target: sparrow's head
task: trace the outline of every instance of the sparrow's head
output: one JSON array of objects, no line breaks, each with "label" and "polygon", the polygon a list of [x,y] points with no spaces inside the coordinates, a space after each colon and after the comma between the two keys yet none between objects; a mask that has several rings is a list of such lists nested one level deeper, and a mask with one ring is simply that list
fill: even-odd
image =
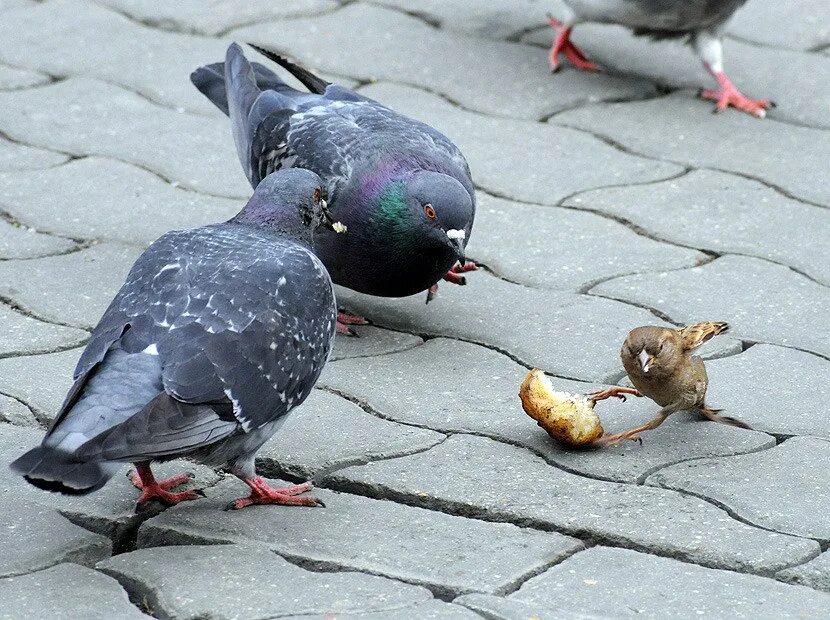
[{"label": "sparrow's head", "polygon": [[653,326],[645,326],[636,328],[629,333],[622,347],[621,354],[623,360],[636,361],[639,368],[644,374],[666,374],[672,371],[682,353],[681,345],[676,330]]}]

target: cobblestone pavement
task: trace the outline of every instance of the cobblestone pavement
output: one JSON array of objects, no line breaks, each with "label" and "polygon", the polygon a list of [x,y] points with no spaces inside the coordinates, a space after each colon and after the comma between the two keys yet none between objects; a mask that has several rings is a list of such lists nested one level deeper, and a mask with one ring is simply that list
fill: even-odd
[{"label": "cobblestone pavement", "polygon": [[[763,122],[731,110],[715,117],[694,92],[709,81],[689,50],[675,43],[650,43],[613,27],[579,26],[575,41],[609,71],[596,75],[546,71],[546,10],[558,11],[555,0],[359,0],[178,0],[0,0],[0,453],[4,464],[38,441],[69,387],[72,368],[91,329],[142,248],[164,231],[228,218],[250,193],[237,161],[227,121],[188,83],[196,66],[221,59],[230,40],[273,46],[374,98],[434,125],[457,141],[471,163],[480,206],[468,254],[485,266],[462,287],[443,285],[436,301],[375,299],[340,290],[341,304],[372,319],[356,339],[340,338],[318,388],[259,455],[258,467],[269,478],[314,480],[326,509],[259,507],[224,513],[220,507],[244,490],[238,480],[190,463],[168,463],[160,471],[192,470],[207,499],[135,516],[135,492],[123,475],[92,496],[67,498],[38,491],[5,471],[0,479],[0,617],[350,618],[827,617],[830,612],[830,188],[830,5],[824,0],[753,0],[735,17],[725,44],[727,69],[749,96],[776,98],[779,105]],[[711,402],[757,428],[750,432],[677,414],[638,445],[574,452],[553,444],[521,410],[516,389],[530,366],[549,372],[557,389],[584,392],[623,379],[618,349],[628,330],[638,325],[728,320],[733,331],[707,344]],[[611,433],[648,420],[657,406],[638,400],[603,403],[598,410]]]}]

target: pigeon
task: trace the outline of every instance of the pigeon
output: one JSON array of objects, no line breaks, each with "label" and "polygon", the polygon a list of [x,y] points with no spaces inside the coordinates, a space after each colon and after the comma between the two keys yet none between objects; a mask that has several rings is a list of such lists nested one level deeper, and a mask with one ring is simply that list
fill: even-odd
[{"label": "pigeon", "polygon": [[314,227],[321,225],[344,230],[331,216],[322,197],[322,181],[315,173],[299,168],[277,172],[263,179],[244,208],[228,222],[167,233],[154,242],[137,260],[123,285],[97,325],[75,369],[74,384],[41,444],[11,463],[10,467],[38,488],[70,494],[85,494],[101,488],[126,461],[137,465],[131,479],[142,490],[138,505],[154,500],[170,505],[204,496],[200,491],[170,492],[189,478],[185,473],[166,480],[155,480],[149,463],[185,456],[210,466],[225,466],[251,488],[250,496],[233,502],[232,508],[265,503],[309,506],[318,504],[316,498],[298,495],[312,488],[310,483],[275,489],[254,473],[254,455],[285,421],[286,413],[306,400],[330,353],[337,310],[330,277],[312,249]]},{"label": "pigeon", "polygon": [[679,328],[669,328],[653,326],[638,327],[629,333],[621,349],[621,358],[628,377],[636,389],[614,387],[592,395],[594,401],[613,396],[625,399],[624,393],[648,397],[662,407],[654,419],[643,425],[621,433],[600,437],[594,445],[612,445],[626,439],[641,441],[639,433],[659,427],[673,412],[684,410],[694,410],[711,421],[748,429],[749,425],[737,418],[721,415],[719,410],[708,407],[705,402],[708,379],[702,358],[689,353],[716,335],[722,334],[728,330],[728,324],[723,322],[703,322]]},{"label": "pigeon", "polygon": [[[404,297],[428,290],[427,301],[433,298],[439,279],[465,285],[464,272],[475,269],[474,263],[465,261],[464,252],[471,233],[475,211],[475,195],[469,167],[461,152],[446,136],[427,125],[400,114],[371,99],[339,85],[325,81],[300,66],[268,50],[252,46],[295,76],[310,92],[295,91],[262,64],[251,65],[236,42],[228,48],[225,62],[198,68],[190,77],[194,85],[230,118],[234,140],[242,167],[253,188],[271,171],[297,166],[317,172],[323,180],[333,215],[348,227],[349,235],[337,235],[325,230],[316,231],[313,246],[336,284],[366,294],[385,297]],[[342,313],[338,318],[338,332],[351,333],[347,323],[366,323],[362,318]]]},{"label": "pigeon", "polygon": [[631,28],[635,35],[646,35],[656,39],[687,38],[708,70],[717,82],[718,89],[704,89],[699,93],[702,97],[716,102],[715,112],[720,112],[731,106],[760,118],[765,117],[767,109],[775,105],[767,100],[753,100],[742,94],[726,75],[723,64],[722,35],[725,23],[747,0],[563,0],[566,13],[561,21],[553,17],[549,18],[556,35],[549,57],[550,68],[554,71],[559,69],[559,55],[563,54],[574,67],[589,71],[599,71],[599,66],[587,58],[583,52],[569,40],[573,26],[585,22],[617,24]]}]

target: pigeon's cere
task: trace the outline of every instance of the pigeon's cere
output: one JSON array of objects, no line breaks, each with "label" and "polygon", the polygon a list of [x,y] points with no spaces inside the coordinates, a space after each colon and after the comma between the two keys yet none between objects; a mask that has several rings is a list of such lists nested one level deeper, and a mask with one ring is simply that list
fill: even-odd
[{"label": "pigeon's cere", "polygon": [[297,495],[309,489],[310,484],[274,490],[254,474],[254,454],[278,429],[288,412],[307,398],[329,355],[337,314],[331,280],[312,248],[315,227],[333,227],[321,198],[322,180],[309,170],[291,169],[266,176],[242,211],[228,222],[164,234],[141,255],[95,329],[77,365],[71,390],[41,445],[14,461],[12,468],[40,488],[67,493],[87,493],[102,487],[125,461],[137,464],[133,481],[142,491],[140,503],[155,499],[170,504],[202,496],[197,491],[170,492],[188,478],[184,475],[157,482],[149,462],[185,456],[209,465],[226,466],[251,487],[251,496],[235,503],[234,508],[254,503],[317,505],[315,498]]}]

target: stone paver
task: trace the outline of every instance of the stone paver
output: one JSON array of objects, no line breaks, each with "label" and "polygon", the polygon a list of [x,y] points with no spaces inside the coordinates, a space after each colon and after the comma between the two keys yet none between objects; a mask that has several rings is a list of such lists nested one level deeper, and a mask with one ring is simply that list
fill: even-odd
[{"label": "stone paver", "polygon": [[95,620],[129,620],[150,618],[129,602],[127,594],[117,581],[97,571],[74,564],[64,563],[49,569],[26,575],[0,580],[0,599],[3,603],[0,609],[0,618],[7,620],[22,618],[48,618],[58,620],[76,620],[81,612],[84,619]]},{"label": "stone paver", "polygon": [[689,323],[699,320],[727,320],[733,337],[782,345],[813,351],[826,356],[830,355],[830,331],[820,328],[830,315],[830,289],[814,282],[786,267],[758,259],[739,256],[724,256],[701,267],[669,272],[628,276],[608,281],[591,289],[591,293],[659,308],[675,320]]},{"label": "stone paver", "polygon": [[[689,246],[715,251],[755,256],[788,265],[825,284],[830,285],[830,249],[824,239],[826,231],[830,230],[830,210],[814,207],[789,198],[756,181],[712,170],[696,170],[680,178],[648,185],[610,188],[587,192],[567,199],[564,205],[605,213],[628,221],[663,239]],[[475,231],[481,230],[477,219]]]},{"label": "stone paver", "polygon": [[34,427],[38,426],[38,421],[30,409],[25,405],[19,401],[6,395],[0,394],[0,422],[4,422],[18,426],[23,426]]},{"label": "stone paver", "polygon": [[352,326],[353,330],[358,334],[358,338],[351,338],[339,337],[335,339],[329,361],[334,361],[347,358],[374,356],[413,348],[423,343],[423,338],[407,333],[381,329],[370,325],[363,326]]},{"label": "stone paver", "polygon": [[[153,103],[137,94],[97,80],[81,77],[38,88],[11,92],[0,92],[0,105],[6,111],[0,119],[0,131],[27,144],[60,150],[78,156],[102,155],[136,164],[188,188],[220,196],[247,198],[251,192],[238,164],[227,119],[217,116],[209,117],[176,111]],[[62,155],[53,165],[65,159]]]},{"label": "stone paver", "polygon": [[84,343],[88,337],[88,333],[80,329],[47,323],[27,316],[4,303],[0,303],[0,322],[3,326],[4,333],[3,338],[0,342],[0,358],[46,352],[76,347]]},{"label": "stone paver", "polygon": [[61,405],[67,392],[72,384],[73,371],[83,350],[79,348],[60,352],[0,359],[0,391],[20,399],[35,410],[43,419],[53,419]]},{"label": "stone paver", "polygon": [[610,219],[593,214],[564,209],[520,204],[479,193],[474,232],[467,247],[468,256],[486,265],[508,280],[539,288],[575,290],[591,283],[617,275],[693,266],[708,258],[702,253],[651,240]]},{"label": "stone paver", "polygon": [[710,382],[706,397],[712,405],[736,412],[756,429],[782,435],[811,435],[830,438],[830,418],[822,413],[823,403],[830,401],[830,362],[813,354],[771,345],[757,344],[738,356],[707,362],[707,371]]},{"label": "stone paver", "polygon": [[257,456],[258,468],[260,472],[271,477],[287,474],[304,478],[313,478],[328,470],[349,464],[364,463],[374,459],[405,455],[424,450],[437,444],[446,436],[429,430],[398,424],[373,416],[345,398],[315,389],[304,404],[292,412],[278,433],[265,444]]},{"label": "stone paver", "polygon": [[[0,259],[29,258],[65,253],[78,246],[71,240],[40,233],[35,229],[11,223],[5,219],[0,219]],[[9,204],[8,195],[4,195],[3,202]],[[5,173],[0,173],[0,177],[5,177]],[[4,211],[11,212],[7,207]]]},{"label": "stone paver", "polygon": [[[691,565],[668,558],[660,558],[625,549],[597,547],[579,553],[527,582],[507,598],[509,602],[522,604],[521,612],[542,617],[559,617],[560,612],[585,614],[592,617],[685,618],[695,617],[716,618],[823,618],[830,603],[830,596],[802,587],[785,585],[766,578]],[[486,611],[489,607],[487,598],[468,595],[456,601]],[[499,615],[496,602],[496,618],[526,618],[531,616],[514,614]]]},{"label": "stone paver", "polygon": [[239,481],[228,480],[208,490],[208,499],[179,505],[144,523],[139,531],[138,547],[214,542],[247,542],[267,547],[290,559],[298,559],[311,566],[342,568],[381,575],[429,587],[435,592],[456,594],[473,591],[495,593],[506,590],[511,584],[572,553],[581,547],[580,541],[558,534],[520,528],[510,524],[484,522],[323,489],[315,489],[314,494],[326,503],[326,508],[306,508],[267,506],[240,511],[222,511],[223,507],[246,491]]},{"label": "stone paver", "polygon": [[[488,436],[502,441],[527,447],[547,460],[572,471],[593,477],[624,482],[635,482],[660,467],[686,459],[751,451],[775,445],[774,439],[768,435],[700,421],[696,415],[677,414],[659,428],[645,436],[642,447],[632,442],[599,450],[573,450],[557,444],[523,412],[516,392],[528,370],[499,353],[473,344],[435,338],[417,349],[385,356],[329,363],[321,379],[321,383],[357,399],[388,418],[445,432],[461,432]],[[618,432],[652,419],[658,407],[647,399],[629,399],[625,404],[615,399],[598,404],[597,411],[607,432]],[[585,393],[605,386],[552,378],[556,390]],[[397,388],[402,384],[409,386],[405,391]]]},{"label": "stone paver", "polygon": [[819,516],[830,514],[830,441],[809,437],[794,437],[769,450],[751,454],[692,461],[667,468],[649,477],[648,483],[664,487],[688,491],[714,500],[747,521],[759,526],[786,533],[830,541],[830,520]]},{"label": "stone paver", "polygon": [[554,467],[523,449],[479,437],[455,434],[431,450],[416,455],[339,470],[329,477],[336,486],[426,505],[439,506],[488,519],[516,521],[620,546],[631,547],[708,566],[766,574],[813,558],[820,550],[817,542],[751,527],[731,518],[726,512],[701,499],[662,489],[600,481],[575,475]]},{"label": "stone paver", "polygon": [[8,140],[0,135],[0,170],[27,170],[55,166],[67,161],[68,157],[63,154],[31,147]]},{"label": "stone paver", "polygon": [[802,50],[811,50],[830,44],[830,6],[822,0],[791,0],[785,5],[775,0],[753,0],[752,5],[736,13],[729,25],[729,33],[737,37],[769,46]]},{"label": "stone paver", "polygon": [[788,582],[805,585],[813,588],[830,592],[830,551],[825,551],[821,555],[807,563],[802,565],[781,571],[775,576],[779,579]]},{"label": "stone paver", "polygon": [[50,78],[44,74],[3,64],[0,64],[0,90],[15,90],[34,86],[47,83]]},{"label": "stone paver", "polygon": [[[194,227],[229,219],[243,207],[243,200],[208,196],[173,186],[156,175],[130,164],[106,158],[90,157],[73,161],[64,165],[40,171],[0,173],[0,203],[5,211],[21,221],[42,231],[79,238],[106,239],[123,243],[147,245],[169,230]],[[56,209],[50,198],[56,194],[66,196],[62,208]]]}]

